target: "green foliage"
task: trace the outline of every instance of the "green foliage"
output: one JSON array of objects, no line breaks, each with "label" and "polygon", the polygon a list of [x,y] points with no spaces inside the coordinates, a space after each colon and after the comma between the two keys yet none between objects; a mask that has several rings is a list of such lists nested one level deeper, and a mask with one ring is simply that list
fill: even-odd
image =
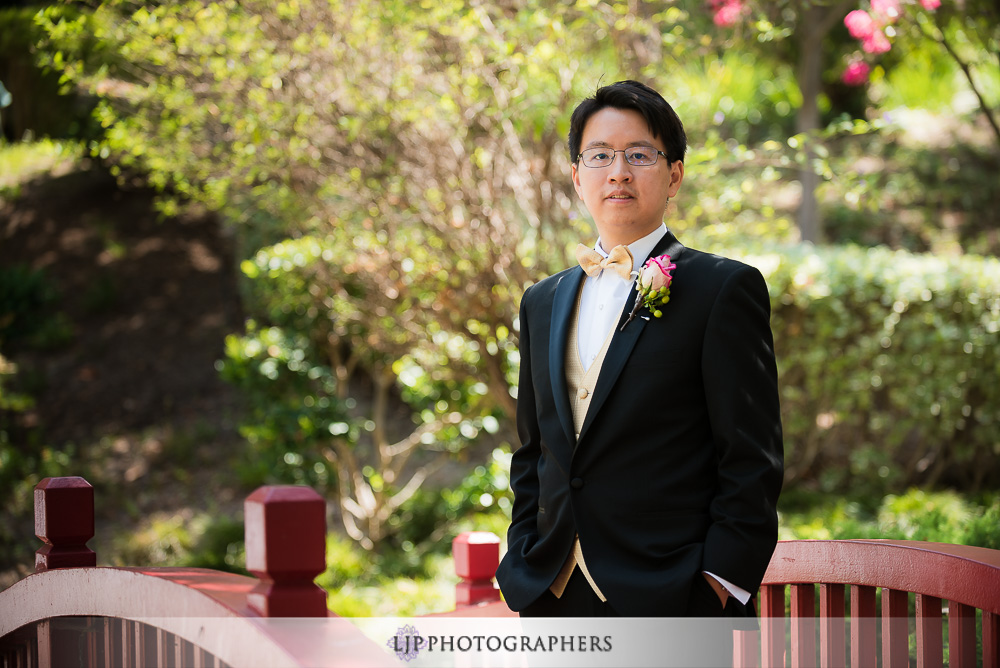
[{"label": "green foliage", "polygon": [[[351,534],[364,542],[389,540],[405,526],[398,515],[437,459],[459,451],[482,433],[497,433],[502,415],[485,381],[492,369],[517,369],[512,327],[485,324],[482,317],[463,319],[464,332],[442,328],[440,309],[428,308],[426,300],[447,299],[456,289],[439,286],[453,277],[434,261],[421,256],[423,244],[406,245],[408,227],[396,237],[356,235],[353,248],[344,246],[339,236],[293,238],[261,250],[243,265],[249,304],[270,326],[248,322],[246,335],[229,338],[222,374],[249,394],[253,413],[242,429],[252,449],[241,471],[247,483],[282,480],[337,490]],[[366,265],[384,262],[390,249],[410,256],[382,271],[365,271]],[[357,401],[366,394],[365,383],[354,375],[357,368],[370,378],[370,400]],[[392,420],[391,404],[405,409],[401,416]],[[507,397],[509,377],[496,379]],[[502,302],[498,307],[511,312],[514,305]],[[410,459],[419,466],[407,470]],[[353,527],[351,516],[362,523]]]},{"label": "green foliage", "polygon": [[783,243],[792,242],[796,225],[787,210],[782,210],[781,199],[784,195],[780,181],[798,169],[803,154],[788,144],[769,140],[753,150],[733,139],[725,139],[713,130],[699,144],[692,146],[685,162],[685,179],[680,200],[670,205],[668,224],[685,242],[725,248],[739,248],[747,243],[758,244],[762,242]]},{"label": "green foliage", "polygon": [[40,348],[50,348],[66,342],[72,335],[70,325],[64,315],[51,311],[57,299],[56,290],[44,273],[21,265],[0,267],[0,343],[6,347],[24,345]]},{"label": "green foliage", "polygon": [[[996,254],[1000,249],[996,234],[1000,204],[1000,191],[993,186],[1000,166],[1000,155],[987,146],[950,139],[956,131],[954,121],[919,110],[900,110],[887,114],[888,127],[879,132],[843,136],[832,142],[831,171],[828,180],[820,189],[829,237],[844,242],[954,254],[960,252]],[[919,143],[913,137],[924,137],[931,141],[931,145]]]},{"label": "green foliage", "polygon": [[712,129],[726,138],[735,140],[741,144],[754,144],[773,137],[790,136],[793,132],[795,110],[801,105],[801,95],[795,81],[793,68],[789,64],[775,63],[773,67],[764,66],[748,49],[734,49],[707,55],[701,58],[684,58],[681,66],[660,81],[660,89],[668,99],[673,100],[678,113],[688,127],[701,132]]},{"label": "green foliage", "polygon": [[[795,237],[788,211],[797,197],[793,176],[806,161],[804,136],[786,137],[792,111],[800,102],[786,48],[774,62],[768,54],[804,17],[758,19],[752,32],[762,45],[756,61],[704,38],[707,13],[696,3],[645,3],[639,12],[627,2],[544,3],[530,0],[511,6],[382,2],[179,2],[148,6],[112,0],[79,17],[51,7],[40,18],[50,37],[51,64],[102,100],[97,114],[107,134],[91,148],[119,174],[139,173],[168,196],[167,212],[189,200],[221,212],[236,228],[245,263],[247,309],[253,318],[243,335],[229,338],[222,373],[249,395],[252,413],[242,429],[252,449],[239,471],[246,483],[298,482],[338,493],[346,517],[369,523],[356,532],[415,555],[430,526],[444,519],[461,521],[469,500],[416,491],[429,464],[483,436],[510,430],[517,365],[516,306],[525,286],[566,263],[568,246],[592,234],[571,189],[563,144],[572,103],[605,81],[644,74],[677,101],[694,139],[683,196],[671,211],[671,226],[693,245],[754,253],[772,287],[791,480],[839,490],[855,481],[879,491],[914,482],[965,482],[982,485],[995,478],[997,396],[986,380],[996,369],[996,265],[992,261],[926,258],[880,250],[764,247]],[[838,234],[853,240],[925,249],[942,208],[970,214],[991,205],[985,180],[944,187],[972,155],[922,158],[907,170],[914,153],[891,155],[894,137],[835,153],[813,146]],[[866,153],[876,150],[894,159],[854,178]],[[893,207],[898,204],[927,213],[917,225]],[[987,232],[958,239],[986,251]],[[843,132],[859,136],[873,127],[848,123]]]},{"label": "green foliage", "polygon": [[[96,124],[90,119],[91,103],[70,88],[63,86],[61,67],[65,62],[60,53],[56,59],[38,45],[47,38],[46,31],[35,22],[35,15],[40,11],[37,7],[0,8],[0,79],[11,93],[11,105],[3,110],[5,128],[15,140],[30,137],[91,138]],[[68,6],[53,10],[66,15],[74,13]]]},{"label": "green foliage", "polygon": [[226,341],[226,359],[220,366],[224,378],[242,389],[247,398],[251,413],[240,430],[250,446],[238,469],[242,484],[249,487],[265,484],[304,484],[322,491],[330,486],[330,461],[322,455],[322,444],[331,437],[345,437],[355,440],[359,437],[361,428],[357,421],[348,422],[347,413],[348,401],[337,399],[334,377],[329,368],[315,362],[315,354],[308,340],[277,327],[259,328],[254,321],[249,321],[245,336],[230,335]]},{"label": "green foliage", "polygon": [[67,168],[79,163],[86,148],[81,142],[71,141],[55,141],[48,139],[41,139],[36,141],[24,141],[16,143],[7,143],[0,140],[0,199],[15,200],[20,195],[21,187],[30,180],[40,175],[51,171],[58,167]]},{"label": "green foliage", "polygon": [[204,568],[245,574],[244,527],[242,521],[228,516],[201,513],[195,515],[162,513],[153,515],[146,520],[142,529],[118,535],[113,542],[112,551],[116,565],[134,567],[147,565],[181,567]]},{"label": "green foliage", "polygon": [[997,549],[1000,542],[1000,498],[994,493],[979,499],[962,495],[953,491],[930,492],[919,489],[911,489],[901,495],[886,495],[876,505],[855,501],[854,497],[840,498],[835,501],[810,504],[806,507],[795,507],[781,512],[780,539],[812,539],[835,540],[877,538],[951,543]]},{"label": "green foliage", "polygon": [[1000,141],[1000,128],[996,127],[1000,105],[1000,76],[994,55],[1000,45],[1000,7],[989,0],[968,0],[963,3],[943,3],[937,10],[921,11],[914,5],[902,13],[901,20],[895,27],[896,33],[893,49],[884,56],[885,76],[877,69],[871,92],[874,101],[889,108],[906,107],[951,110],[961,114],[982,114],[992,118],[994,149]]},{"label": "green foliage", "polygon": [[316,581],[330,592],[329,604],[332,610],[341,616],[416,615],[454,609],[454,586],[458,581],[451,556],[452,539],[463,530],[493,531],[502,537],[510,520],[511,496],[509,485],[510,452],[507,448],[494,449],[488,464],[476,467],[457,487],[434,490],[422,487],[391,520],[397,530],[378,552],[364,553],[354,543],[331,533],[327,541],[327,569]]},{"label": "green foliage", "polygon": [[1000,370],[1000,261],[973,256],[943,257],[853,247],[812,249],[804,246],[748,255],[747,259],[764,271],[772,297],[772,320],[779,371],[788,481],[809,481],[825,490],[857,488],[885,491],[912,484],[931,486],[947,483],[973,489],[997,484],[1000,447],[1000,387],[994,382]]},{"label": "green foliage", "polygon": [[453,561],[448,557],[436,556],[428,559],[427,576],[352,580],[329,592],[328,605],[333,612],[344,617],[402,616],[418,616],[453,610],[455,606],[455,585],[458,580],[454,573]]},{"label": "green foliage", "polygon": [[509,481],[510,454],[509,447],[494,449],[487,464],[476,466],[457,487],[434,489],[422,489],[400,509],[400,513],[391,519],[390,524],[399,527],[393,544],[405,553],[413,553],[413,566],[417,567],[427,552],[450,553],[450,541],[440,539],[440,535],[450,533],[457,534],[456,527],[474,515],[491,513],[495,507],[509,521],[513,498]]}]

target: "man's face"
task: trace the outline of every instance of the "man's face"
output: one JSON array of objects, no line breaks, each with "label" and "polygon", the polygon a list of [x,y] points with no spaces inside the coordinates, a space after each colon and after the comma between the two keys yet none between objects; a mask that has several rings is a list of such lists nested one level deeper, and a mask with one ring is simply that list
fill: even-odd
[{"label": "man's face", "polygon": [[[683,162],[677,161],[670,164],[661,154],[653,166],[630,166],[622,152],[617,152],[611,165],[599,168],[586,167],[581,161],[572,166],[572,177],[577,192],[594,219],[605,250],[609,250],[616,245],[630,243],[650,233],[662,223],[668,197],[673,197],[679,189],[683,176]],[[635,110],[607,107],[593,114],[585,125],[581,140],[581,150],[597,147],[620,151],[633,146],[646,146],[665,152],[665,146],[661,140],[653,136],[643,116]]]}]

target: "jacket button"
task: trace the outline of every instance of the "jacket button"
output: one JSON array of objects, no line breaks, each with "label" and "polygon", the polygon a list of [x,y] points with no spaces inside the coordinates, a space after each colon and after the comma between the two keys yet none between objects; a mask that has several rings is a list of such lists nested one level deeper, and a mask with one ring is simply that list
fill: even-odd
[{"label": "jacket button", "polygon": [[584,482],[582,478],[576,477],[578,478],[573,478],[570,482],[570,486],[574,489],[580,489],[584,486]]}]

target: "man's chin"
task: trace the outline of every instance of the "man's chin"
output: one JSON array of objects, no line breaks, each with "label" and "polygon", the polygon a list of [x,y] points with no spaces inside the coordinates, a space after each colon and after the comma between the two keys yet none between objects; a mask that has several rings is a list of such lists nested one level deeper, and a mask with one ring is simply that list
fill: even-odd
[{"label": "man's chin", "polygon": [[[625,216],[607,217],[600,222],[595,223],[602,241],[615,241],[611,244],[612,248],[617,245],[627,245],[646,236],[659,227],[659,222],[653,225],[637,222],[633,217]],[[606,252],[611,249],[605,247]]]}]

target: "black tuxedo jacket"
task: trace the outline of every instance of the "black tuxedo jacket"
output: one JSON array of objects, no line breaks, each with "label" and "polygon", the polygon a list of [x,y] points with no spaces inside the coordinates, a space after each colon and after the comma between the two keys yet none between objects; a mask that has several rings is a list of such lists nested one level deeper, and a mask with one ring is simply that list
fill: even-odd
[{"label": "black tuxedo jacket", "polygon": [[[511,460],[511,484],[515,497],[506,553],[496,576],[510,608],[520,611],[546,591],[560,570],[578,533],[589,572],[614,609],[623,616],[703,616],[704,603],[692,599],[712,590],[698,585],[707,570],[753,593],[757,592],[777,539],[776,504],[782,481],[783,452],[768,293],[761,273],[746,264],[686,248],[668,231],[651,255],[669,254],[675,264],[670,300],[656,319],[645,309],[611,340],[578,441],[574,442],[574,428],[564,369],[570,320],[585,273],[577,266],[540,281],[525,292],[520,309],[520,369],[516,423],[521,444]],[[633,287],[617,327],[624,322],[638,294]]]}]

